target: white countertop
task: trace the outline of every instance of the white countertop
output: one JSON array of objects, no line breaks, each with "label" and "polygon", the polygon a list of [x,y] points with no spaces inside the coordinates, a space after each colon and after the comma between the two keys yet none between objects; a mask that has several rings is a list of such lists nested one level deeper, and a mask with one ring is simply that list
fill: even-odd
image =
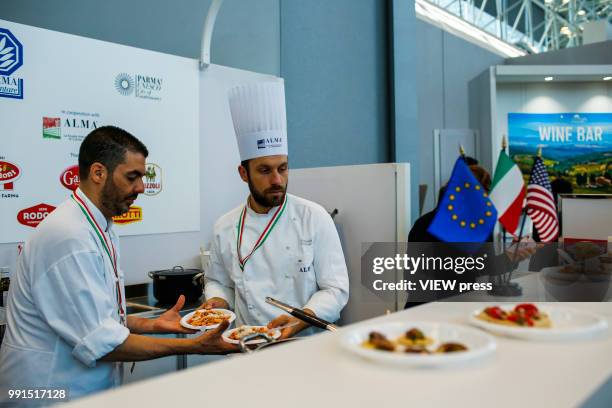
[{"label": "white countertop", "polygon": [[[534,342],[497,337],[497,352],[487,359],[467,365],[440,369],[422,369],[379,365],[349,354],[339,347],[339,336],[345,328],[336,333],[326,332],[303,340],[250,355],[237,355],[226,359],[106,392],[74,402],[83,407],[110,407],[136,403],[140,406],[177,406],[182,405],[204,407],[226,406],[263,407],[283,406],[296,407],[332,406],[337,407],[378,407],[418,405],[468,407],[486,406],[507,407],[529,406],[572,407],[581,403],[612,375],[612,330],[591,339],[567,342]],[[357,324],[379,321],[429,321],[467,324],[467,315],[482,303],[449,303],[438,302],[427,304]],[[612,303],[570,303],[563,306],[587,310],[604,315],[612,324]]]}]

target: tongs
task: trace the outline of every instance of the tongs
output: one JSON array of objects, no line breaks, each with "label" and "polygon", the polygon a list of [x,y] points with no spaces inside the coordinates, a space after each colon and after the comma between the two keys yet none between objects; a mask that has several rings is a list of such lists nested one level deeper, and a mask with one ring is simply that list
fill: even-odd
[{"label": "tongs", "polygon": [[337,331],[338,327],[332,323],[318,317],[311,315],[307,313],[301,309],[290,306],[282,302],[277,300],[270,297],[266,297],[266,302],[276,307],[277,307],[295,317],[313,326],[323,329],[331,331]]},{"label": "tongs", "polygon": [[[275,340],[273,337],[266,333],[252,333],[254,334],[247,335],[240,339],[239,344],[242,353],[245,353],[249,354],[255,351],[249,348],[247,342],[256,339],[261,338],[265,340],[265,344],[269,344],[274,342]],[[262,347],[261,343],[259,346],[255,347],[256,351],[257,350]]]}]

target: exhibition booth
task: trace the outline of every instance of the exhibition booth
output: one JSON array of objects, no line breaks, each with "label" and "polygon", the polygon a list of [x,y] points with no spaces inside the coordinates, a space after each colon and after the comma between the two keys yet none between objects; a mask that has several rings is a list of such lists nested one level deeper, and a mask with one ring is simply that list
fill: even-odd
[{"label": "exhibition booth", "polygon": [[[494,65],[469,81],[469,129],[437,129],[433,134],[433,184],[426,187],[435,194],[448,184],[460,156],[471,156],[493,175],[502,148],[518,166],[527,186],[537,157],[541,158],[547,177],[556,186],[552,191],[559,215],[559,254],[556,246],[553,255],[559,266],[586,244],[595,246],[606,284],[597,303],[575,303],[577,313],[562,321],[559,338],[536,336],[533,348],[523,347],[535,338],[509,335],[483,341],[464,326],[478,326],[475,303],[541,302],[546,309],[559,299],[549,285],[550,268],[538,276],[525,259],[515,265],[514,283],[523,289],[516,295],[494,293],[481,297],[457,297],[411,306],[408,290],[379,294],[365,286],[366,255],[374,243],[386,243],[391,253],[404,255],[419,199],[412,192],[413,163],[380,163],[291,169],[287,192],[318,202],[333,219],[347,265],[351,296],[337,323],[341,328],[249,357],[174,355],[122,368],[126,383],[139,383],[74,403],[93,407],[129,401],[157,405],[183,401],[212,404],[235,398],[236,378],[254,406],[269,406],[276,399],[293,406],[315,406],[314,396],[296,398],[295,383],[318,380],[319,392],[335,405],[396,405],[412,399],[450,405],[456,401],[479,406],[484,401],[507,406],[524,404],[526,393],[535,405],[577,405],[611,390],[609,355],[612,345],[608,324],[612,320],[610,278],[605,266],[612,254],[612,65]],[[79,186],[78,152],[85,135],[105,124],[127,129],[149,147],[143,193],[127,213],[113,218],[116,233],[121,237],[121,263],[126,287],[135,289],[126,295],[132,314],[156,319],[165,308],[152,295],[150,272],[179,266],[207,271],[215,222],[229,210],[244,204],[250,190],[239,176],[240,155],[227,96],[236,85],[259,83],[285,83],[283,78],[209,63],[213,19],[205,25],[202,60],[179,57],[0,20],[0,121],[2,128],[0,155],[0,266],[14,272],[18,255],[37,226]],[[438,351],[429,353],[437,363],[415,364],[407,359],[397,367],[373,364],[367,350],[363,361],[346,352],[362,346],[375,325],[397,324],[408,321],[425,326],[442,321],[431,332],[467,334],[478,353],[462,373],[438,368],[448,363]],[[585,333],[564,333],[563,328],[585,316],[595,322]],[[491,243],[501,247],[514,239],[497,226]],[[519,381],[522,388],[500,399],[499,386]],[[534,228],[524,212],[520,237],[534,236]],[[393,267],[389,281],[402,281],[405,271]],[[476,182],[487,216],[491,202]],[[539,382],[523,380],[525,371],[538,376]],[[562,369],[582,373],[561,378]],[[182,373],[141,382],[176,370]],[[473,384],[479,384],[479,392],[467,392]],[[199,308],[199,301],[187,307],[188,312]],[[415,351],[407,347],[403,356]],[[381,388],[384,396],[372,391]]]}]

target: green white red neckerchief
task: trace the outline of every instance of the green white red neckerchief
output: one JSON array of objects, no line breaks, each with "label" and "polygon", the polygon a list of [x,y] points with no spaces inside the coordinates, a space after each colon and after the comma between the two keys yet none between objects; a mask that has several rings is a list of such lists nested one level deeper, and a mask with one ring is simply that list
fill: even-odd
[{"label": "green white red neckerchief", "polygon": [[125,312],[123,308],[122,294],[119,282],[119,277],[117,267],[117,261],[116,252],[111,239],[107,240],[106,236],[95,219],[89,208],[83,199],[78,195],[76,189],[71,197],[76,203],[81,210],[90,225],[96,234],[100,242],[112,265],[116,280],[116,287],[118,307],[118,313],[122,324],[125,325],[126,321]]},{"label": "green white red neckerchief", "polygon": [[237,238],[236,242],[238,259],[240,268],[243,272],[246,264],[256,250],[262,246],[270,234],[286,207],[287,199],[286,193],[282,203],[276,211],[271,220],[270,220],[254,245],[252,250],[246,257],[242,258],[240,252],[240,248],[242,243],[243,233],[247,212],[247,205],[245,205],[241,213],[237,226]]}]

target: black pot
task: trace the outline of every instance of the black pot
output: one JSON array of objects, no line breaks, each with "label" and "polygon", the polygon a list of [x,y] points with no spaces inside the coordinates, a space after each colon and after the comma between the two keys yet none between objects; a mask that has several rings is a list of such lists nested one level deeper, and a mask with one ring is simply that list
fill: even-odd
[{"label": "black pot", "polygon": [[148,274],[153,281],[153,292],[154,296],[160,303],[169,304],[174,304],[181,294],[185,295],[187,302],[195,301],[202,296],[203,290],[203,279],[204,275],[200,269],[185,269],[180,266],[176,266],[169,270],[150,271]]}]

